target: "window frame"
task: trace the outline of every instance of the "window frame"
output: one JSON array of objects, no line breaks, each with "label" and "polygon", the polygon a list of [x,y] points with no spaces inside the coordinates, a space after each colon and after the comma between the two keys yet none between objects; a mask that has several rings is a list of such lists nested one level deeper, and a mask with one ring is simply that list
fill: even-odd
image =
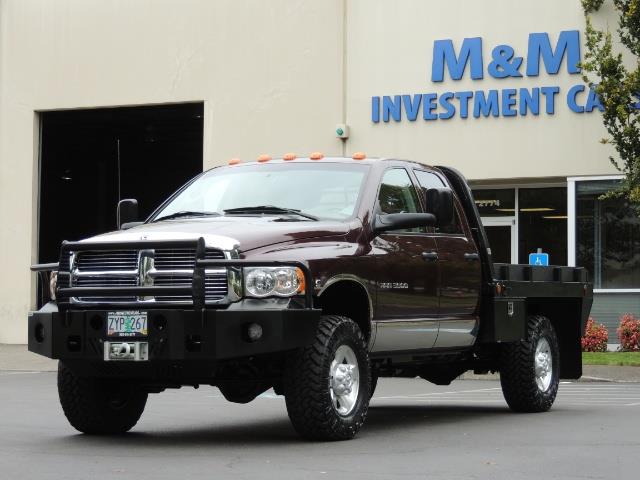
[{"label": "window frame", "polygon": [[[416,171],[421,171],[435,175],[443,184],[443,188],[447,188],[452,191],[454,204],[454,213],[458,218],[461,231],[459,233],[437,232],[435,227],[433,227],[434,231],[429,233],[436,236],[461,237],[467,239],[471,238],[470,231],[466,218],[461,213],[461,206],[457,196],[444,176],[433,170],[427,168],[413,167],[412,169],[412,173],[415,178],[415,182],[419,185],[420,189],[424,189],[420,183]],[[424,195],[419,195],[422,206],[423,212],[426,212],[426,200]]]},{"label": "window frame", "polygon": [[[576,267],[576,250],[577,246],[576,223],[577,217],[576,194],[576,183],[583,182],[610,180],[622,180],[625,176],[613,174],[611,175],[585,176],[567,177],[567,212],[568,220],[567,224],[568,258],[568,265],[572,267]],[[640,288],[594,288],[594,293],[640,293]]]},{"label": "window frame", "polygon": [[[374,206],[373,210],[374,216],[382,213],[379,206],[379,196],[384,177],[390,171],[396,169],[404,170],[408,177],[417,197],[417,206],[419,211],[416,213],[425,213],[424,204],[423,206],[421,195],[419,195],[417,186],[416,185],[416,180],[412,174],[411,170],[405,166],[401,165],[395,165],[385,168],[381,173],[379,178],[374,201]],[[410,235],[414,236],[421,235],[436,235],[432,232],[414,232],[403,230],[394,230],[383,232],[382,235],[388,234],[391,235]],[[421,228],[431,228],[426,226]]]}]

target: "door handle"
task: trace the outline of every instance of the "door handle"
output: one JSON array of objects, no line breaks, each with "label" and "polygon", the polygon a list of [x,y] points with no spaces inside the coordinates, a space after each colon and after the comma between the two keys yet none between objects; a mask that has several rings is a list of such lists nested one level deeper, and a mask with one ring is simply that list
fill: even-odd
[{"label": "door handle", "polygon": [[423,260],[428,261],[437,261],[438,259],[438,255],[437,251],[432,251],[430,252],[423,252],[422,255]]},{"label": "door handle", "polygon": [[478,261],[479,259],[479,254],[477,253],[465,253],[464,255],[464,259],[467,261]]}]

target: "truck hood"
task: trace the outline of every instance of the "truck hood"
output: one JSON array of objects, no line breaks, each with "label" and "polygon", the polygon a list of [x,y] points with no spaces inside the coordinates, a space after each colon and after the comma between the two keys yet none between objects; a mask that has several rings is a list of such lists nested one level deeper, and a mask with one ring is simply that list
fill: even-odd
[{"label": "truck hood", "polygon": [[85,239],[84,242],[121,242],[147,240],[151,242],[155,240],[189,240],[204,237],[207,247],[229,250],[236,249],[244,251],[284,242],[329,236],[344,235],[348,233],[349,227],[348,223],[328,221],[282,221],[275,217],[268,217],[227,216],[219,217],[196,218],[169,220],[145,224],[123,231],[115,231]]}]

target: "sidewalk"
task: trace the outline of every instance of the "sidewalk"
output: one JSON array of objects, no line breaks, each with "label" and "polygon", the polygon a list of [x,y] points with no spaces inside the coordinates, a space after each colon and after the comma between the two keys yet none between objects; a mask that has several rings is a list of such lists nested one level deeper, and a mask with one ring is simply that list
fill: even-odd
[{"label": "sidewalk", "polygon": [[0,344],[0,371],[57,371],[57,361],[29,352],[26,345],[6,344]]},{"label": "sidewalk", "polygon": [[[57,361],[48,359],[44,357],[34,354],[28,351],[26,345],[16,345],[0,344],[0,371],[57,371]],[[640,367],[604,366],[597,366],[585,365],[583,368],[583,376],[580,381],[640,382]],[[498,374],[488,375],[475,375],[472,373],[466,373],[459,378],[464,379],[471,379],[490,380],[499,378]]]}]

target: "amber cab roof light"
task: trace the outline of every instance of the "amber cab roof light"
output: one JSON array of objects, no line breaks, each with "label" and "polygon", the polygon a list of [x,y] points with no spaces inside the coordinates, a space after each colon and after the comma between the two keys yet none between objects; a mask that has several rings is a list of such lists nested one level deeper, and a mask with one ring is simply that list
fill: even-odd
[{"label": "amber cab roof light", "polygon": [[258,157],[257,161],[263,163],[263,162],[267,162],[273,158],[269,155],[267,154],[263,154]]},{"label": "amber cab roof light", "polygon": [[297,157],[295,153],[287,153],[282,156],[283,160],[288,161],[295,160]]},{"label": "amber cab roof light", "polygon": [[355,160],[362,160],[366,159],[366,154],[363,152],[356,152],[352,155],[352,159]]},{"label": "amber cab roof light", "polygon": [[324,159],[324,154],[321,152],[319,152],[315,151],[317,152],[313,152],[309,155],[309,159],[314,160],[321,160],[323,157]]},{"label": "amber cab roof light", "polygon": [[232,158],[228,161],[228,165],[236,165],[241,163],[241,160],[238,158],[234,158],[236,157]]}]

